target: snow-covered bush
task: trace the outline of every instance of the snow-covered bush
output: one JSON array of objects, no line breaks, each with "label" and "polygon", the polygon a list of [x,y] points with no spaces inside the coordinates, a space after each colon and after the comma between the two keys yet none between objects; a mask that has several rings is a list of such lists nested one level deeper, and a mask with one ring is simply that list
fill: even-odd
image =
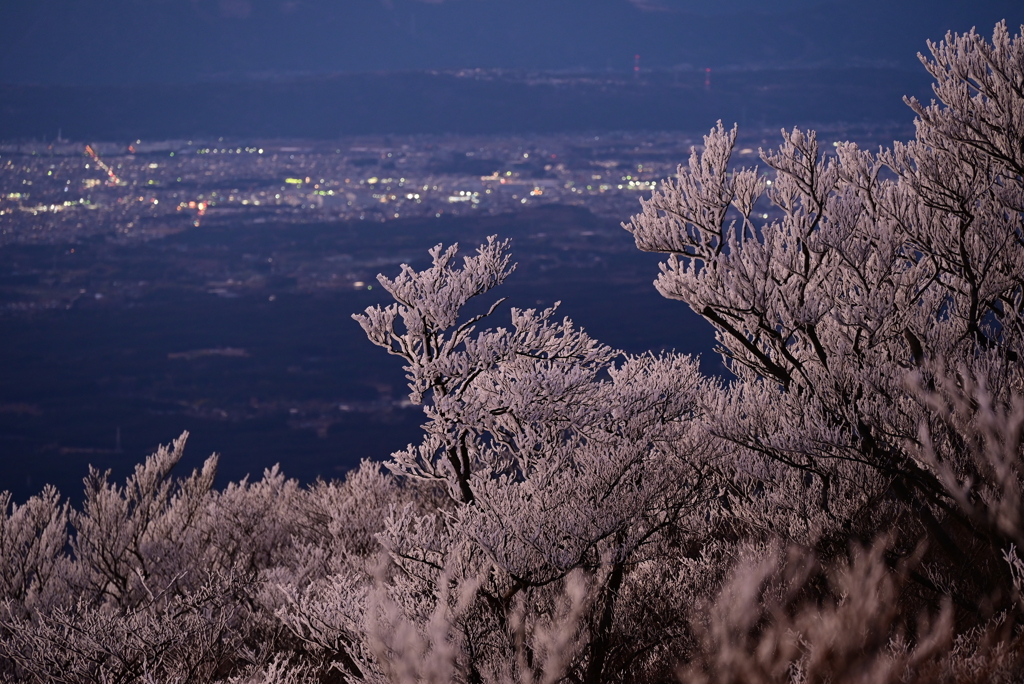
[{"label": "snow-covered bush", "polygon": [[365,461],[343,481],[300,486],[276,469],[214,491],[215,456],[186,478],[173,478],[186,436],[150,456],[122,486],[91,469],[81,509],[70,507],[50,488],[20,506],[0,494],[0,681],[55,682],[581,682],[978,682],[1019,680],[1024,671],[1024,172],[1024,40],[999,25],[990,44],[972,31],[930,46],[936,103],[907,102],[918,116],[916,140],[873,153],[846,143],[823,155],[812,131],[785,131],[780,149],[761,153],[767,172],[729,166],[736,132],[718,125],[627,226],[641,249],[669,254],[655,285],[713,323],[733,379],[706,378],[687,355],[627,355],[601,344],[553,308],[500,311],[501,300],[487,299],[514,271],[508,243],[492,238],[460,262],[458,246],[433,248],[429,267],[378,279],[395,302],[354,316],[371,341],[404,360],[411,399],[425,411],[424,437],[381,464]]}]

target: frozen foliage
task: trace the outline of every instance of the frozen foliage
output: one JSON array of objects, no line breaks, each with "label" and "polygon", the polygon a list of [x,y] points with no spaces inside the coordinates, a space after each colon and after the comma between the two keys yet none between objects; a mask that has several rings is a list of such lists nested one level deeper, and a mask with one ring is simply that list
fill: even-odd
[{"label": "frozen foliage", "polygon": [[[493,304],[481,315],[465,317],[462,310],[473,296],[483,294],[509,274],[507,245],[493,238],[454,269],[455,248],[432,250],[433,266],[419,273],[406,266],[397,280],[379,279],[399,303],[356,316],[371,340],[405,359],[412,400],[426,404],[425,441],[394,455],[388,467],[397,474],[444,482],[453,501],[449,511],[421,515],[409,507],[393,509],[378,537],[394,563],[387,586],[387,623],[434,625],[443,606],[458,633],[439,638],[430,627],[423,642],[460,646],[445,657],[469,678],[499,678],[519,649],[528,667],[517,676],[542,676],[549,664],[533,666],[550,629],[537,620],[554,612],[572,575],[591,592],[589,605],[566,610],[579,614],[578,636],[564,646],[579,655],[565,658],[561,668],[589,681],[601,681],[616,659],[656,661],[655,655],[677,646],[671,633],[663,631],[650,643],[625,644],[618,630],[629,625],[637,604],[623,605],[622,594],[645,591],[631,582],[641,568],[704,536],[712,476],[719,453],[698,419],[698,396],[710,388],[691,359],[675,355],[626,357],[594,341],[568,319],[556,319],[556,309],[511,311],[511,327],[477,331],[478,324],[496,311]],[[432,646],[431,659],[447,652]],[[659,570],[671,573],[670,561]]]},{"label": "frozen foliage", "polygon": [[403,360],[412,401],[424,410],[423,437],[381,465],[366,461],[343,481],[300,486],[272,468],[259,479],[212,489],[217,457],[181,479],[173,476],[187,436],[152,454],[122,486],[91,469],[81,509],[68,506],[52,488],[18,506],[0,494],[0,681],[53,682],[411,683],[703,682],[1018,682],[1024,671],[1024,40],[999,25],[990,43],[974,33],[947,36],[923,62],[936,81],[934,103],[907,102],[917,116],[917,139],[872,153],[844,143],[823,155],[812,131],[785,131],[779,149],[761,152],[766,171],[729,166],[736,132],[718,125],[627,226],[641,249],[668,254],[655,286],[712,322],[733,377],[727,382],[702,376],[694,360],[677,354],[630,356],[601,344],[553,308],[502,312],[490,293],[514,272],[508,243],[493,237],[467,257],[438,244],[429,267],[378,279],[395,302],[354,316],[372,342]]}]

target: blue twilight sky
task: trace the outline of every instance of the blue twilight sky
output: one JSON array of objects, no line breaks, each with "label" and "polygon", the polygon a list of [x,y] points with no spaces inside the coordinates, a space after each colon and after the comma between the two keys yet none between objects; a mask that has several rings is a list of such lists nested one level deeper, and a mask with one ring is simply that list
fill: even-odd
[{"label": "blue twilight sky", "polygon": [[975,26],[988,35],[997,20],[1005,18],[1016,28],[1024,22],[1024,2],[1018,0],[126,0],[3,0],[0,4],[0,82],[55,84],[188,82],[223,79],[280,77],[325,72],[472,68],[630,70],[638,53],[644,68],[735,67],[751,68],[828,65],[892,65],[916,68],[915,52],[925,49],[925,39],[941,37],[946,30],[965,31]]}]

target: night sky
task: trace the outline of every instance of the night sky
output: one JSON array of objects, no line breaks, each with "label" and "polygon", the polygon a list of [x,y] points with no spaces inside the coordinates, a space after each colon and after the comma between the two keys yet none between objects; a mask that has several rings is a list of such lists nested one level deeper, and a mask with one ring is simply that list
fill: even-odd
[{"label": "night sky", "polygon": [[997,20],[1006,18],[1014,28],[1024,22],[1024,3],[1019,0],[873,0],[818,2],[811,0],[320,0],[6,0],[0,4],[0,82],[50,84],[193,83],[197,81],[276,78],[339,72],[480,68],[622,71],[631,69],[638,53],[644,68],[890,66],[917,68],[915,54],[948,29],[963,31],[975,26],[988,35]]}]

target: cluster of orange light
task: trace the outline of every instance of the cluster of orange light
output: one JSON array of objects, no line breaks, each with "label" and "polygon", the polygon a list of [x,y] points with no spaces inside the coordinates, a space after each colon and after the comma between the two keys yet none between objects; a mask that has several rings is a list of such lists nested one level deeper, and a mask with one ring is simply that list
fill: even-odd
[{"label": "cluster of orange light", "polygon": [[91,145],[86,145],[85,152],[93,161],[97,166],[107,173],[110,185],[120,185],[122,182],[117,176],[112,169],[101,160]]},{"label": "cluster of orange light", "polygon": [[205,214],[208,207],[208,203],[204,201],[197,202],[195,201],[190,201],[186,204],[184,201],[177,206],[177,211],[181,211],[186,208],[198,211],[197,212],[197,216],[193,223],[196,228],[200,225],[200,220]]}]

